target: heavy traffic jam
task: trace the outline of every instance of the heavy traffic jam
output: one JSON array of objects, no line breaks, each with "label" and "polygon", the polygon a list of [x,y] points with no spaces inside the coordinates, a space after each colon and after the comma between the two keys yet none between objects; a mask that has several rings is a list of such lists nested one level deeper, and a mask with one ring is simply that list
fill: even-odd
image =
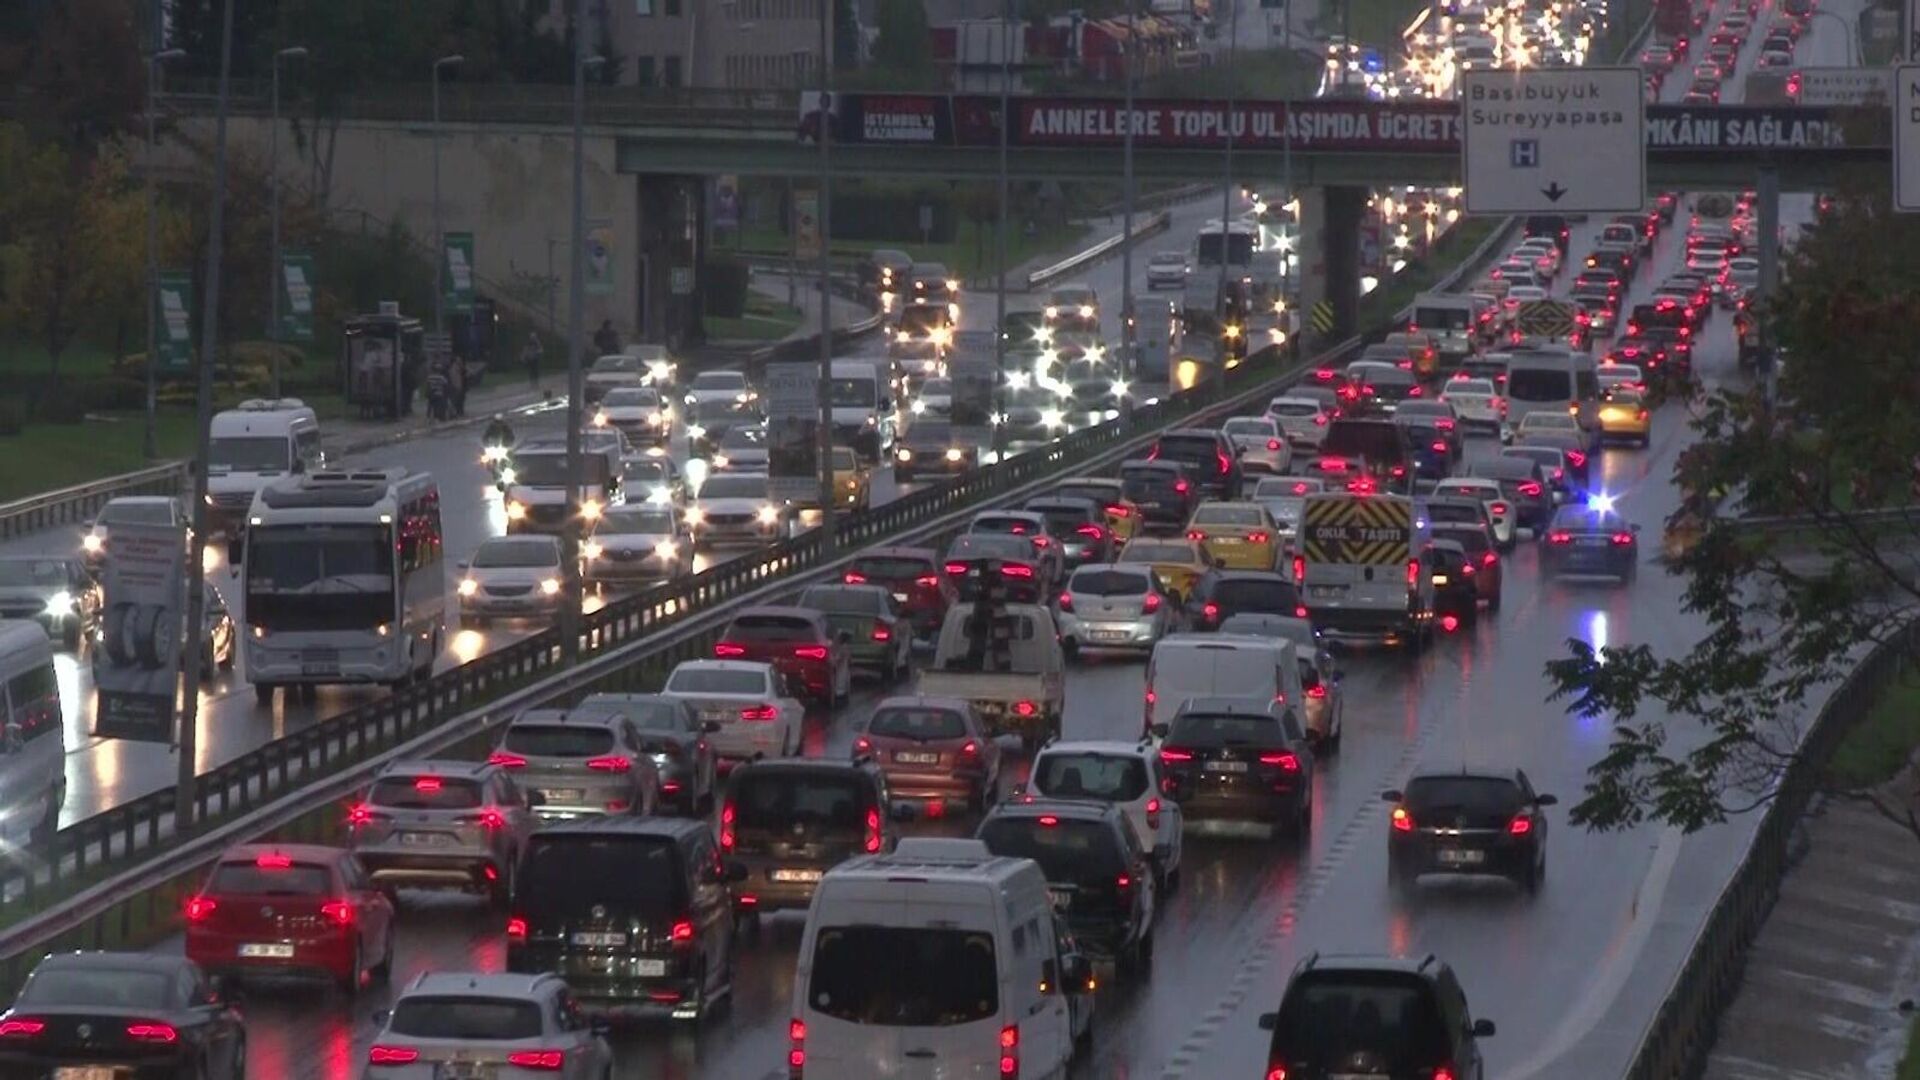
[{"label": "heavy traffic jam", "polygon": [[[1606,479],[1633,471],[1700,386],[1708,328],[1730,321],[1742,369],[1759,351],[1748,298],[1760,281],[1753,192],[1665,192],[1609,221],[1532,216],[1458,288],[1419,294],[1399,327],[1336,361],[1304,365],[1261,399],[1161,433],[1104,467],[1050,478],[924,542],[864,548],[781,599],[734,610],[706,656],[673,664],[647,692],[595,693],[494,718],[476,754],[392,759],[340,812],[335,845],[257,840],[229,847],[182,903],[180,936],[152,953],[50,955],[0,1020],[0,1073],[84,1080],[290,1076],[307,1063],[249,1059],[248,1012],[351,1013],[318,1074],[401,1080],[710,1075],[712,1043],[738,1037],[760,1056],[728,1058],[725,1075],[803,1078],[1124,1076],[1100,1048],[1122,1023],[1104,1015],[1154,978],[1156,946],[1182,945],[1225,875],[1304,874],[1325,794],[1355,753],[1399,752],[1400,733],[1368,724],[1367,703],[1399,692],[1421,662],[1469,663],[1470,642],[1499,631],[1507,597],[1631,591],[1655,541]],[[1177,304],[1129,355],[1091,284],[1063,284],[1019,304],[1000,327],[1010,367],[992,392],[983,442],[956,354],[993,346],[946,267],[880,251],[860,271],[888,317],[884,355],[834,359],[830,373],[831,458],[813,495],[780,495],[766,380],[741,369],[689,371],[653,345],[599,358],[587,373],[579,472],[550,416],[490,423],[478,459],[497,532],[458,552],[441,517],[449,478],[406,465],[340,468],[320,456],[315,412],[297,400],[254,400],[215,419],[208,481],[236,612],[210,583],[202,679],[237,669],[262,705],[339,685],[405,685],[430,675],[456,633],[548,626],[569,602],[566,532],[577,504],[585,604],[600,605],[791,537],[823,509],[858,513],[914,485],[935,484],[1181,387]],[[1306,954],[1258,1011],[1264,1078],[1482,1080],[1495,1022],[1475,1011],[1461,956]],[[1432,905],[1552,902],[1547,840],[1562,815],[1529,773],[1566,775],[1518,742],[1410,765],[1355,842],[1383,852],[1377,887],[1402,923]],[[0,598],[26,597],[55,644],[100,656],[134,631],[100,603],[116,523],[185,520],[178,499],[134,496],[109,502],[68,558],[0,557]],[[1265,245],[1265,208],[1211,229],[1197,268],[1179,254],[1140,261],[1146,284],[1179,287]],[[1221,364],[1289,341],[1285,302],[1245,309]],[[1755,17],[1736,4],[1706,60],[1731,71]],[[1684,40],[1647,50],[1650,94],[1686,51]],[[409,963],[409,942],[451,928],[461,940]],[[1525,42],[1500,31],[1483,48],[1493,63]],[[1092,678],[1124,690],[1076,699]]]}]

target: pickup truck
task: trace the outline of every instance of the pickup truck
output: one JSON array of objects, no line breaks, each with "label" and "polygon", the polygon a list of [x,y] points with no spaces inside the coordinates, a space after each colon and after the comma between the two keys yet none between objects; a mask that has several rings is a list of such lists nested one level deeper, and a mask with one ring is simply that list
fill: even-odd
[{"label": "pickup truck", "polygon": [[919,675],[915,692],[922,696],[957,698],[972,702],[993,736],[1015,732],[1031,748],[1060,733],[1064,707],[1064,658],[1054,621],[1048,608],[1029,604],[998,604],[987,607],[976,620],[976,604],[961,603],[951,606],[942,625],[932,666]]}]

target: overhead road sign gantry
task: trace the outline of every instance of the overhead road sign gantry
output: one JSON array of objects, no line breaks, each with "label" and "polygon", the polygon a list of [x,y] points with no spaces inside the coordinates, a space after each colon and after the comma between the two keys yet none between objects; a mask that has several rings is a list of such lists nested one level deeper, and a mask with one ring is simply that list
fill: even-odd
[{"label": "overhead road sign gantry", "polygon": [[1898,212],[1920,212],[1920,64],[1904,64],[1896,67],[1893,118],[1893,138],[1894,206]]},{"label": "overhead road sign gantry", "polygon": [[1638,67],[1583,67],[1558,69],[1474,70],[1463,73],[1460,97],[1462,172],[1468,213],[1490,215],[1635,211],[1644,205],[1646,147],[1643,74]]}]

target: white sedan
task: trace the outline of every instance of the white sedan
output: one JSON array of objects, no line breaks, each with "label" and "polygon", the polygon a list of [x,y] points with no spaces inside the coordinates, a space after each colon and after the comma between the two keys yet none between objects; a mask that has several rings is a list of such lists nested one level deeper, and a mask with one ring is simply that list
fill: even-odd
[{"label": "white sedan", "polygon": [[461,619],[484,627],[492,618],[524,618],[549,619],[557,612],[562,601],[562,558],[559,538],[551,535],[521,534],[486,539],[462,567],[462,576],[456,588]]},{"label": "white sedan", "polygon": [[1290,441],[1282,430],[1278,421],[1266,416],[1229,418],[1223,425],[1222,429],[1236,449],[1243,470],[1277,475],[1286,473],[1290,469],[1292,459]]},{"label": "white sedan", "polygon": [[686,701],[700,722],[719,725],[708,737],[718,757],[743,761],[756,757],[784,757],[800,753],[804,708],[784,675],[766,662],[734,660],[690,660],[679,663],[670,674],[661,695]]},{"label": "white sedan", "polygon": [[1496,431],[1503,425],[1507,411],[1506,403],[1491,380],[1474,378],[1455,378],[1444,385],[1439,399],[1451,404],[1463,425],[1483,426]]}]

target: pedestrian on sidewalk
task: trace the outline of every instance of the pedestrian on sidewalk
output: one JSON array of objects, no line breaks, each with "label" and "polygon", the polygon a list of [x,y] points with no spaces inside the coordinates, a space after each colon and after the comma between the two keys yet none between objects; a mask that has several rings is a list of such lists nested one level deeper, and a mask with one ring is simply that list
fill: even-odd
[{"label": "pedestrian on sidewalk", "polygon": [[465,417],[465,406],[467,394],[467,365],[463,356],[456,354],[451,360],[449,371],[451,409],[453,417],[460,418]]},{"label": "pedestrian on sidewalk", "polygon": [[446,365],[440,361],[434,361],[429,369],[426,381],[426,390],[429,418],[435,421],[443,421],[448,419],[449,376]]},{"label": "pedestrian on sidewalk", "polygon": [[610,319],[605,319],[593,337],[593,342],[600,356],[611,355],[619,353],[621,347],[620,338]]},{"label": "pedestrian on sidewalk", "polygon": [[529,386],[537,386],[540,378],[540,366],[543,358],[544,350],[537,331],[530,331],[526,342],[521,351],[521,359],[526,371]]}]

